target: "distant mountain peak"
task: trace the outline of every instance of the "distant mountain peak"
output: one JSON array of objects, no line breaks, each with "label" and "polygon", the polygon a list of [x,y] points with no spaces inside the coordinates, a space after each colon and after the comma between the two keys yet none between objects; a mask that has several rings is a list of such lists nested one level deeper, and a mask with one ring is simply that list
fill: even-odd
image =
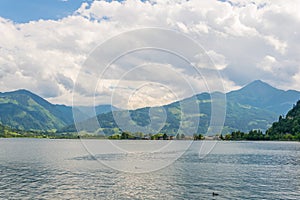
[{"label": "distant mountain peak", "polygon": [[247,96],[248,98],[260,96],[262,99],[269,98],[280,93],[285,92],[272,86],[267,83],[260,80],[256,80],[250,83],[238,90],[233,91],[228,93],[229,95],[232,94],[238,94]]},{"label": "distant mountain peak", "polygon": [[267,83],[261,80],[258,79],[253,81],[250,83],[263,84],[267,84]]},{"label": "distant mountain peak", "polygon": [[248,84],[241,89],[262,89],[275,90],[279,90],[269,84],[260,80],[256,80],[254,81],[253,81]]},{"label": "distant mountain peak", "polygon": [[19,89],[14,92],[19,92],[32,93],[31,91],[24,89]]},{"label": "distant mountain peak", "polygon": [[249,105],[269,110],[278,114],[278,115],[286,113],[286,112],[293,104],[296,101],[300,98],[300,92],[296,91],[286,91],[276,88],[272,86],[267,83],[260,80],[255,80],[242,88],[238,90],[227,93],[227,99],[246,105]]},{"label": "distant mountain peak", "polygon": [[1,93],[4,94],[24,94],[32,96],[37,96],[37,95],[28,90],[24,89],[18,89],[18,90]]}]

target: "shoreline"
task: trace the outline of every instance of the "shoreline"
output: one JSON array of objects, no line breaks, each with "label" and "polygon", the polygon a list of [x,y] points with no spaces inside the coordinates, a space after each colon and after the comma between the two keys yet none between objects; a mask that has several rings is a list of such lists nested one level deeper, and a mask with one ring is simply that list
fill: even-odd
[{"label": "shoreline", "polygon": [[299,140],[209,140],[211,139],[205,140],[207,139],[199,140],[183,139],[175,140],[177,139],[169,140],[155,140],[137,139],[112,139],[100,137],[0,137],[0,139],[40,139],[59,140],[101,140],[120,141],[192,141],[196,142],[201,141],[208,141],[227,142],[300,142]]}]

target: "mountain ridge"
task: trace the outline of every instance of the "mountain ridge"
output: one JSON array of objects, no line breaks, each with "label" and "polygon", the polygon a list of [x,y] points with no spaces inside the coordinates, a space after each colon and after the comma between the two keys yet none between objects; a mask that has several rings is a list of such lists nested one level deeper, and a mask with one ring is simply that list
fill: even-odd
[{"label": "mountain ridge", "polygon": [[284,90],[278,89],[260,80],[256,80],[248,84],[242,88],[238,90],[232,91],[227,94],[227,100],[235,101],[243,104],[265,109],[274,112],[278,115],[286,114],[287,112],[293,104],[295,102],[300,98],[300,92],[295,90]]},{"label": "mountain ridge", "polygon": [[[262,81],[254,81],[238,90],[227,93],[227,111],[225,120],[224,133],[238,130],[247,131],[254,129],[260,129],[265,130],[269,128],[282,112],[286,112],[300,97],[300,92],[294,91],[294,96],[290,97],[289,96],[290,91],[286,91],[277,89]],[[199,104],[199,109],[201,112],[198,117],[200,118],[198,133],[204,133],[206,132],[210,122],[211,96],[218,95],[220,94],[218,92],[209,94],[205,92],[161,107],[165,109],[168,117],[167,117],[165,125],[161,130],[161,131],[169,134],[178,128],[180,123],[179,119],[180,103],[184,103],[196,97]],[[100,130],[108,135],[117,133],[121,131],[131,131],[129,130],[119,130],[118,125],[115,121],[112,113],[105,113],[107,114],[98,115],[97,118],[86,122],[86,124],[81,123],[79,124],[66,127],[62,131],[77,131],[76,128],[80,131],[92,131]],[[150,123],[149,112],[149,108],[143,108],[130,111],[132,120],[127,122],[135,125],[146,126]],[[186,122],[187,124],[197,120],[191,116],[186,117],[190,120]],[[274,102],[274,98],[276,98],[276,104],[272,105]]]},{"label": "mountain ridge", "polygon": [[[35,94],[28,90],[22,89],[8,92],[0,92],[0,123],[7,126],[23,130],[53,130],[62,128],[70,124],[74,123],[73,116],[73,110],[74,108],[78,116],[79,116],[77,120],[82,121],[94,116],[89,113],[82,111],[76,107],[72,108],[72,107],[61,104],[52,104],[45,99]],[[101,106],[99,106],[98,109],[99,114],[104,111],[101,110]],[[107,106],[105,106],[107,112]]]},{"label": "mountain ridge", "polygon": [[[226,93],[227,101],[227,111],[224,130],[230,131],[239,129],[245,131],[255,128],[266,129],[277,119],[279,115],[285,114],[300,97],[300,92],[293,90],[284,91],[276,88],[260,80],[256,80],[237,90]],[[14,128],[27,129],[29,130],[34,129],[42,130],[57,129],[61,131],[76,131],[74,125],[72,107],[59,104],[53,104],[33,93],[25,89],[21,89],[15,91],[0,93],[0,123]],[[201,93],[196,95],[161,107],[166,108],[169,117],[166,126],[162,129],[166,132],[170,130],[174,131],[178,126],[180,103],[188,103],[191,99],[196,98],[201,107],[199,132],[204,132],[209,123],[210,110],[211,106],[210,102],[213,95],[219,95],[223,93],[216,92],[214,93]],[[113,112],[117,112],[121,110],[110,105],[101,105],[95,108],[87,107],[81,107],[73,108],[78,112],[78,116],[82,117],[81,121],[85,121],[93,118],[96,110],[97,118],[108,131],[112,133],[110,130],[116,128],[113,117]],[[149,123],[149,111],[150,107],[130,111],[131,115],[136,120],[138,124],[143,125]],[[194,117],[189,119],[193,121]]]}]

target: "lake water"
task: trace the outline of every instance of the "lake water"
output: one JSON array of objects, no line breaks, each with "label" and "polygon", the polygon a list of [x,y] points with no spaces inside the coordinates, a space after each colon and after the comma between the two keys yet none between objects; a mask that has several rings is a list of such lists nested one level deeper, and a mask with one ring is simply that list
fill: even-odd
[{"label": "lake water", "polygon": [[[105,141],[56,140],[38,139],[0,139],[0,199],[7,199],[217,199],[300,199],[300,143],[288,142],[218,142],[212,151],[203,158],[199,158],[199,150],[204,141],[193,142],[189,149],[178,159],[170,165],[161,169],[149,172],[133,173],[123,172],[127,169],[136,169],[137,172],[151,164],[158,167],[169,158],[173,159],[174,153],[166,151],[158,152],[154,155],[145,153],[131,153],[123,154],[114,152],[104,151]],[[155,145],[167,141],[118,141],[119,145],[124,145],[134,149]],[[92,156],[87,151],[96,143],[102,147],[103,152]],[[118,165],[125,165],[125,160],[127,164],[122,172],[109,167],[110,164],[119,167]],[[188,141],[174,141],[173,145],[180,149]],[[211,196],[214,191],[219,196]],[[145,162],[145,165],[137,165]]]}]

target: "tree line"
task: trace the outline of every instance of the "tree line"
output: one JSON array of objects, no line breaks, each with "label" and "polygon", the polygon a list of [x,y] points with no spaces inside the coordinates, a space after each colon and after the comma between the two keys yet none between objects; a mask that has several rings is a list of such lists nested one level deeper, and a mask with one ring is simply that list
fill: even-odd
[{"label": "tree line", "polygon": [[222,140],[245,140],[260,141],[258,140],[266,141],[270,140],[275,141],[300,141],[300,133],[294,135],[289,133],[271,133],[268,131],[267,130],[265,134],[260,130],[252,130],[247,133],[239,131],[235,131],[230,134],[226,134],[225,136],[221,135],[220,138]]}]

